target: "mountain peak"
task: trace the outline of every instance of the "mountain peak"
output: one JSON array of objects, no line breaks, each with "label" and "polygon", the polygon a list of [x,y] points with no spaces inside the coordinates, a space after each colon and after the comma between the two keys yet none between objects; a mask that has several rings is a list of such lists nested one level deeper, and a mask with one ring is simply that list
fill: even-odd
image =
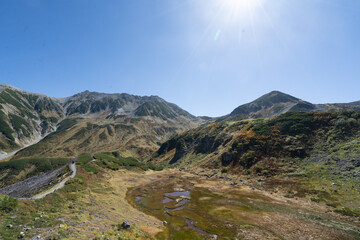
[{"label": "mountain peak", "polygon": [[0,92],[1,92],[6,89],[10,89],[9,88],[14,90],[23,91],[23,90],[17,88],[11,85],[7,84],[0,84]]},{"label": "mountain peak", "polygon": [[270,117],[275,116],[287,111],[292,110],[298,110],[302,109],[306,110],[310,110],[314,108],[313,105],[302,100],[285,93],[276,90],[268,93],[247,104],[244,104],[234,109],[226,119],[236,120],[249,118]]},{"label": "mountain peak", "polygon": [[272,105],[276,103],[289,102],[296,102],[301,100],[288,94],[283,93],[279,91],[273,91],[269,93],[264,95],[249,104],[253,104],[255,103],[263,105]]}]

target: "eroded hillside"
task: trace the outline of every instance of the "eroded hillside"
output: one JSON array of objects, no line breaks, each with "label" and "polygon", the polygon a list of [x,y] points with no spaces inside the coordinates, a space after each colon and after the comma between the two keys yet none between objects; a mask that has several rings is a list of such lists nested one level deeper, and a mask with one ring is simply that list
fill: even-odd
[{"label": "eroded hillside", "polygon": [[17,157],[43,156],[51,157],[58,156],[75,156],[80,153],[90,151],[120,151],[127,155],[132,155],[138,157],[145,157],[155,151],[161,142],[175,134],[197,126],[205,121],[190,114],[174,104],[169,103],[157,96],[143,97],[126,94],[106,94],[86,91],[67,98],[60,99],[48,97],[44,95],[27,92],[8,85],[1,85],[0,102],[0,150],[4,152],[13,151],[41,140],[38,144],[32,146],[18,153]]}]

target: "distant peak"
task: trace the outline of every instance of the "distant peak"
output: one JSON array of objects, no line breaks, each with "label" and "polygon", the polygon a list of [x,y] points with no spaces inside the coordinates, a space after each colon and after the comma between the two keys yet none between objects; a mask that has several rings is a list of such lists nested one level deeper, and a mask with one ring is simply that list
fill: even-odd
[{"label": "distant peak", "polygon": [[0,89],[5,89],[9,88],[12,89],[21,90],[11,85],[7,84],[0,84]]},{"label": "distant peak", "polygon": [[84,94],[85,95],[94,93],[98,93],[96,92],[92,92],[88,90],[86,90],[79,93],[80,94]]},{"label": "distant peak", "polygon": [[264,95],[249,103],[241,105],[235,109],[230,113],[230,117],[247,118],[251,118],[257,116],[266,117],[278,114],[280,112],[286,111],[296,104],[302,101],[302,100],[287,94],[275,90],[268,93]]},{"label": "distant peak", "polygon": [[277,90],[274,90],[269,93],[270,94],[286,94],[282,92]]},{"label": "distant peak", "polygon": [[262,96],[256,100],[254,101],[263,100],[270,100],[274,98],[277,98],[278,101],[296,101],[301,100],[297,98],[288,94],[275,90],[274,90]]},{"label": "distant peak", "polygon": [[274,90],[262,96],[273,95],[279,95],[290,96],[292,95],[287,94],[277,90]]},{"label": "distant peak", "polygon": [[3,90],[9,89],[20,92],[28,94],[31,94],[43,97],[49,97],[47,96],[46,95],[32,92],[21,89],[8,84],[0,84],[0,92],[5,91]]},{"label": "distant peak", "polygon": [[7,84],[0,84],[1,87],[13,87],[11,85]]}]

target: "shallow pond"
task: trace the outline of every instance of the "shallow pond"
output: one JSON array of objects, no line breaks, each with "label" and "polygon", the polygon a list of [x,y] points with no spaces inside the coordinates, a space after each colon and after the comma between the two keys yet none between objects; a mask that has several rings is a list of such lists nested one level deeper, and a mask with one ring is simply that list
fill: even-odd
[{"label": "shallow pond", "polygon": [[[292,204],[278,201],[265,195],[259,191],[253,191],[248,188],[226,187],[215,182],[199,180],[195,178],[169,178],[160,179],[147,185],[130,189],[127,193],[127,199],[132,206],[147,214],[151,215],[164,222],[165,230],[156,235],[155,239],[191,239],[298,239],[302,238],[309,239],[315,236],[321,236],[325,233],[330,232],[330,238],[313,238],[317,239],[353,239],[355,238],[343,237],[343,228],[335,230],[336,234],[332,232],[337,225],[324,226],[322,222],[326,221],[323,214],[319,217],[313,218],[309,222],[309,216],[314,216],[315,212],[302,207],[297,204]],[[354,235],[358,234],[349,228],[349,232]],[[288,229],[298,229],[292,232]],[[314,219],[319,219],[319,224]],[[334,238],[331,236],[341,236]]]},{"label": "shallow pond", "polygon": [[[239,195],[233,192],[225,193],[215,193],[203,188],[195,188],[192,183],[183,179],[173,179],[170,181],[159,181],[143,187],[135,188],[128,192],[127,200],[135,207],[146,213],[154,216],[163,221],[166,221],[166,230],[156,236],[159,239],[232,239],[236,236],[239,225],[244,224],[250,224],[244,219],[239,212],[252,212],[257,215],[260,211],[254,206],[253,202],[258,200],[258,196]],[[182,191],[177,191],[180,187]]]},{"label": "shallow pond", "polygon": [[168,193],[164,193],[164,196],[169,196],[167,197],[171,196],[174,197],[178,197],[183,196],[190,197],[190,191],[182,191],[178,192],[180,191],[176,191],[174,192]]}]

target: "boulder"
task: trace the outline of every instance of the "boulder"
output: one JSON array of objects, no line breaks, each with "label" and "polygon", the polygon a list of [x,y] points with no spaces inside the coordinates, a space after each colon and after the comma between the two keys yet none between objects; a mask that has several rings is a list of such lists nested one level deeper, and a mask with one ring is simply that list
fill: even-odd
[{"label": "boulder", "polygon": [[18,237],[19,239],[23,239],[25,236],[24,232],[20,232],[20,235]]},{"label": "boulder", "polygon": [[125,220],[126,221],[123,221],[122,225],[121,225],[123,229],[129,229],[131,225],[130,226],[130,222]]}]

